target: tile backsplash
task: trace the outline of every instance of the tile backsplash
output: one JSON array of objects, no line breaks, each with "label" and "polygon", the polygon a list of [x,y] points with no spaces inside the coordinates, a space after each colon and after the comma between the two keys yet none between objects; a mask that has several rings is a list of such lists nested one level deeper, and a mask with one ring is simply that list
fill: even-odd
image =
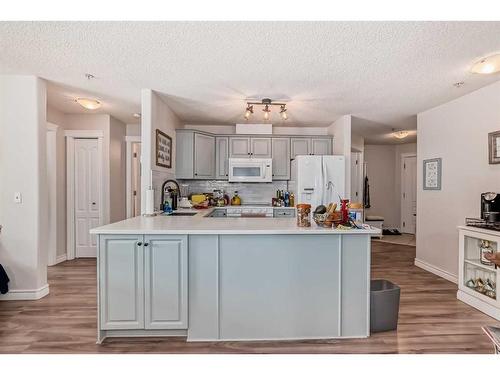
[{"label": "tile backsplash", "polygon": [[241,198],[243,204],[271,203],[272,198],[276,196],[276,190],[287,190],[287,181],[274,181],[270,183],[229,183],[228,181],[216,180],[179,180],[179,184],[185,184],[189,185],[189,194],[198,193],[204,193],[211,192],[215,189],[222,189],[230,198],[234,195],[234,191],[238,191],[238,194]]}]

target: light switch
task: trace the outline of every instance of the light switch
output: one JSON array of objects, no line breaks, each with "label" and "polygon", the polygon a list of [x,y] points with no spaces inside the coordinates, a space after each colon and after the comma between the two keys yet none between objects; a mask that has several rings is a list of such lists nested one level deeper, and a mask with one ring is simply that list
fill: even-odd
[{"label": "light switch", "polygon": [[14,201],[16,203],[22,203],[22,197],[20,192],[15,192]]}]

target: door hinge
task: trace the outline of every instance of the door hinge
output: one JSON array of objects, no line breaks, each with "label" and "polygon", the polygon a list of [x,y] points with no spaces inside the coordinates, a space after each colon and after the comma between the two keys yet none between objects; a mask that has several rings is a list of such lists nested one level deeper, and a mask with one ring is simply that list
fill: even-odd
[{"label": "door hinge", "polygon": [[406,194],[404,192],[403,194],[403,198],[405,199],[406,198]]},{"label": "door hinge", "polygon": [[358,196],[358,192],[355,193],[356,197]]},{"label": "door hinge", "polygon": [[355,164],[358,165],[358,160],[356,160]]},{"label": "door hinge", "polygon": [[137,158],[137,154],[135,151],[133,154],[134,159],[135,158]]},{"label": "door hinge", "polygon": [[403,220],[403,227],[405,227],[405,222]]},{"label": "door hinge", "polygon": [[137,195],[137,191],[134,190],[133,193],[134,197],[135,196]]},{"label": "door hinge", "polygon": [[404,169],[406,169],[406,164],[404,162]]}]

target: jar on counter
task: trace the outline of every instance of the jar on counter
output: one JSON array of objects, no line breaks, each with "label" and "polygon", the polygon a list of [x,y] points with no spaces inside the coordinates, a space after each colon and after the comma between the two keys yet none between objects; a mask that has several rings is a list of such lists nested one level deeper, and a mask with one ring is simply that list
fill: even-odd
[{"label": "jar on counter", "polygon": [[302,227],[310,227],[311,225],[310,215],[311,211],[311,205],[309,204],[297,204],[297,226]]},{"label": "jar on counter", "polygon": [[493,254],[494,252],[493,248],[491,246],[490,241],[486,240],[481,240],[480,245],[480,262],[485,265],[492,266],[494,265],[494,263],[488,260],[485,255],[488,254]]}]

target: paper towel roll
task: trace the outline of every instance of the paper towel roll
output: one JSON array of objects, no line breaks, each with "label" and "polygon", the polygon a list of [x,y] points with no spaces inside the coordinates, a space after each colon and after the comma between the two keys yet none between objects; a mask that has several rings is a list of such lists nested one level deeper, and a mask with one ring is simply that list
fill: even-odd
[{"label": "paper towel roll", "polygon": [[154,214],[154,189],[147,189],[146,192],[146,202],[145,213],[146,215],[150,215]]}]

